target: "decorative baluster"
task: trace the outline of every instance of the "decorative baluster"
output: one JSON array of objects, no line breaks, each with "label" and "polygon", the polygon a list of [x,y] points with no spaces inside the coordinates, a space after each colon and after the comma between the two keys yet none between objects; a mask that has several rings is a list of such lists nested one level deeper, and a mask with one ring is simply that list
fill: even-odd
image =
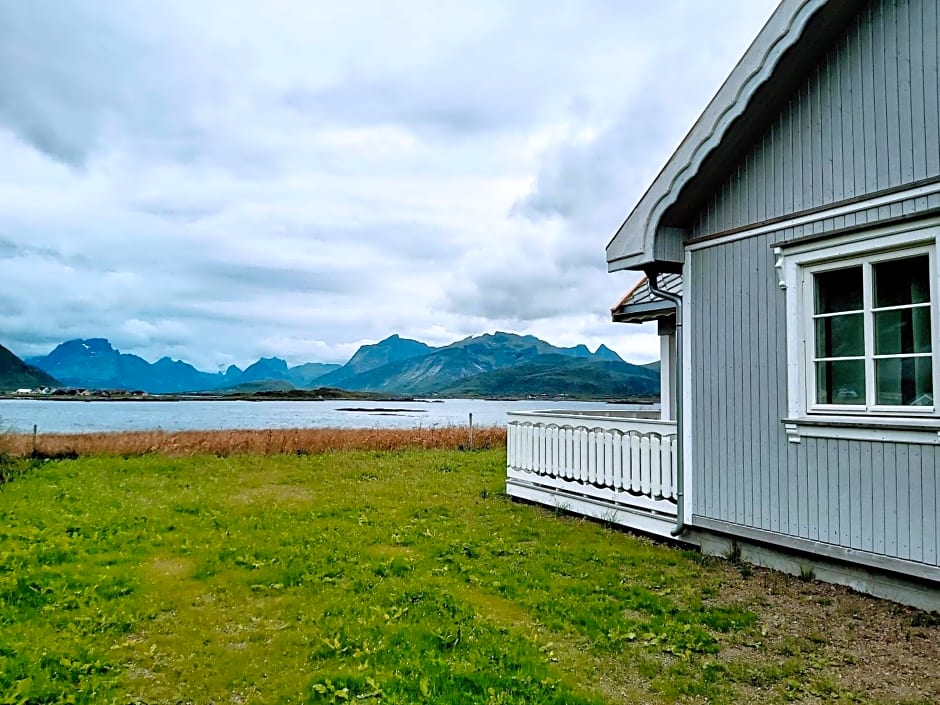
[{"label": "decorative baluster", "polygon": [[673,490],[672,475],[673,456],[672,451],[672,436],[663,436],[661,443],[661,467],[662,483],[661,494],[664,499],[670,499]]},{"label": "decorative baluster", "polygon": [[561,467],[560,465],[560,477],[564,479],[568,479],[570,475],[570,461],[568,444],[569,428],[567,427],[561,427],[559,434],[560,456]]},{"label": "decorative baluster", "polygon": [[578,460],[579,474],[577,479],[582,482],[586,481],[587,475],[587,430],[583,428],[578,428],[576,439],[576,453]]},{"label": "decorative baluster", "polygon": [[648,436],[644,436],[640,438],[641,474],[641,493],[648,496],[650,491],[650,440]]},{"label": "decorative baluster", "polygon": [[525,446],[526,430],[525,425],[521,424],[517,426],[518,437],[516,445],[516,469],[521,470],[525,470]]},{"label": "decorative baluster", "polygon": [[507,468],[512,468],[514,459],[512,450],[513,448],[513,439],[514,425],[511,421],[507,423],[507,445],[506,450],[507,464]]},{"label": "decorative baluster", "polygon": [[585,428],[582,433],[583,443],[582,456],[583,454],[582,477],[582,481],[588,484],[590,476],[590,441],[591,439],[589,430]]},{"label": "decorative baluster", "polygon": [[650,476],[650,488],[649,493],[651,497],[655,499],[661,497],[662,477],[661,453],[662,437],[658,434],[650,436],[650,463],[651,467]]},{"label": "decorative baluster", "polygon": [[569,472],[567,478],[576,481],[578,478],[579,457],[578,432],[576,428],[569,429],[571,446],[569,450],[568,466]]},{"label": "decorative baluster", "polygon": [[604,485],[609,488],[613,488],[613,433],[610,431],[604,431],[603,435],[604,439],[604,464],[603,468],[604,474]]},{"label": "decorative baluster", "polygon": [[543,474],[547,475],[551,475],[552,469],[552,443],[551,439],[552,431],[551,427],[543,427]]},{"label": "decorative baluster", "polygon": [[539,437],[539,444],[538,467],[539,474],[546,475],[547,464],[546,460],[547,452],[547,446],[546,429],[543,425],[539,425],[538,429]]},{"label": "decorative baluster", "polygon": [[533,448],[532,459],[532,472],[537,474],[539,472],[540,442],[540,428],[537,424],[533,424],[532,433],[532,444]]},{"label": "decorative baluster", "polygon": [[536,427],[536,470],[539,475],[544,475],[546,471],[546,444],[545,440],[546,434],[546,427],[540,423]]},{"label": "decorative baluster", "polygon": [[559,439],[560,431],[558,427],[554,426],[552,429],[552,462],[551,473],[553,477],[561,477],[561,472],[562,462],[560,450]]},{"label": "decorative baluster", "polygon": [[592,429],[588,431],[588,455],[587,476],[586,481],[592,484],[596,481],[597,463],[597,456],[596,452],[597,440],[595,431]]},{"label": "decorative baluster", "polygon": [[570,479],[570,464],[569,437],[570,429],[567,427],[562,427],[560,433],[561,459],[562,464],[561,469],[561,477],[565,479]]},{"label": "decorative baluster", "polygon": [[619,431],[612,432],[613,440],[613,446],[612,450],[613,456],[613,466],[612,470],[613,480],[612,486],[617,491],[622,490],[622,448],[623,434]]},{"label": "decorative baluster", "polygon": [[542,438],[541,443],[541,475],[550,475],[551,464],[550,454],[551,448],[551,429],[544,425],[541,429]]},{"label": "decorative baluster", "polygon": [[621,465],[622,471],[622,485],[623,489],[629,491],[630,489],[632,445],[632,440],[629,433],[623,433],[621,439],[621,449],[622,461]]},{"label": "decorative baluster", "polygon": [[579,446],[577,438],[577,430],[569,427],[568,432],[569,448],[568,457],[570,474],[569,479],[577,479],[577,474],[575,469],[579,461]]},{"label": "decorative baluster", "polygon": [[671,457],[672,479],[672,487],[671,498],[677,501],[677,485],[678,463],[677,449],[678,441],[677,436],[673,436],[671,443]]},{"label": "decorative baluster", "polygon": [[640,458],[641,448],[640,443],[641,439],[639,435],[635,434],[630,434],[631,455],[630,490],[635,493],[639,493],[641,489],[641,456]]}]

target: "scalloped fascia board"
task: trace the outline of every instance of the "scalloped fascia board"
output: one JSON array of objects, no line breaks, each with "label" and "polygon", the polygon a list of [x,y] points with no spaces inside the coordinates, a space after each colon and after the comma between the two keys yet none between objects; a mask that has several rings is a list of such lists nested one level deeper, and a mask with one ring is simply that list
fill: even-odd
[{"label": "scalloped fascia board", "polygon": [[770,78],[784,53],[798,43],[811,17],[830,0],[783,0],[685,138],[607,246],[608,271],[613,271],[640,267],[654,260],[654,243],[660,219],[666,210],[677,201],[682,190],[697,173],[706,156],[721,143],[731,124],[744,113],[757,90]]}]

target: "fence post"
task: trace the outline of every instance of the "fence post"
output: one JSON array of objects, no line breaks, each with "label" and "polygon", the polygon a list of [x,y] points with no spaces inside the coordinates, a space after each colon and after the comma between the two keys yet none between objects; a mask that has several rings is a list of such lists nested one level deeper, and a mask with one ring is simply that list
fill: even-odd
[{"label": "fence post", "polygon": [[473,448],[473,415],[471,411],[469,414],[469,449],[472,450]]},{"label": "fence post", "polygon": [[37,424],[33,424],[32,443],[32,456],[35,457],[37,449]]}]

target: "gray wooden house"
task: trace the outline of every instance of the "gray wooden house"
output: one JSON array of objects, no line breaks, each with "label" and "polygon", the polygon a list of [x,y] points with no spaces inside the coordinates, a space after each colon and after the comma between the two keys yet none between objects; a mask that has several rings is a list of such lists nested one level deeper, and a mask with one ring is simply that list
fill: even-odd
[{"label": "gray wooden house", "polygon": [[[663,535],[668,533],[719,554],[737,545],[746,559],[795,572],[813,570],[815,576],[928,608],[940,608],[940,408],[933,393],[940,384],[940,346],[940,77],[940,4],[935,0],[784,0],[606,248],[609,270],[639,270],[648,276],[646,301],[636,295],[613,310],[616,321],[659,319],[663,336],[673,336],[674,346],[664,345],[663,365],[675,364],[677,411],[654,423],[639,419],[569,415],[515,416],[510,420],[509,493]],[[662,284],[675,274],[681,275],[681,296]]]}]

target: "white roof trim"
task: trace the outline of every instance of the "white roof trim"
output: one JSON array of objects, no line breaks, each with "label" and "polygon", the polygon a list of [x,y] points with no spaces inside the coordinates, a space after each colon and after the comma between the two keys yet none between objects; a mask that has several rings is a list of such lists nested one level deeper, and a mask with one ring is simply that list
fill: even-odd
[{"label": "white roof trim", "polygon": [[685,185],[695,176],[706,156],[720,144],[732,122],[745,111],[755,93],[771,76],[781,56],[798,41],[811,17],[830,0],[783,0],[685,138],[607,246],[608,271],[640,267],[654,260],[655,235],[662,215],[678,198]]}]

